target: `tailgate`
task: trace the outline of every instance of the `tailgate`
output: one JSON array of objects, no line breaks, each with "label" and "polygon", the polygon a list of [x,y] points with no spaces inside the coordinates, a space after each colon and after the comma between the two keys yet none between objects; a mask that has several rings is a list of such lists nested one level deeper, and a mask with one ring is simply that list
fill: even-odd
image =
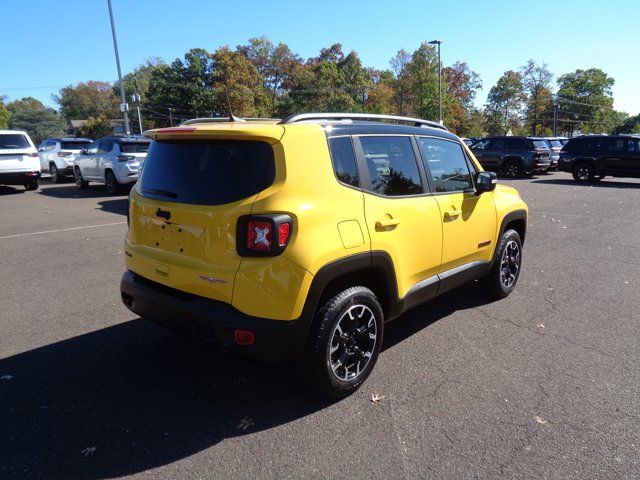
[{"label": "tailgate", "polygon": [[234,278],[240,264],[240,258],[236,251],[236,226],[238,217],[250,213],[255,196],[232,204],[213,206],[178,204],[142,197],[134,190],[131,195],[129,232],[127,238],[126,260],[128,268],[141,276],[162,284],[198,295],[231,303]]}]

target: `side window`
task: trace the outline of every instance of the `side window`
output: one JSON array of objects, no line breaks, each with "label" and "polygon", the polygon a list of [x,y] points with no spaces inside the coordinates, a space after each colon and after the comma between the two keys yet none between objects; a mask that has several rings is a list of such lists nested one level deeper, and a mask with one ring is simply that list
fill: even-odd
[{"label": "side window", "polygon": [[350,137],[329,138],[329,145],[334,172],[338,180],[342,183],[356,187],[360,187],[356,162],[351,139]]},{"label": "side window", "polygon": [[420,137],[419,142],[422,149],[425,166],[431,173],[433,179],[436,192],[455,192],[473,189],[473,184],[466,157],[460,145],[450,141],[434,138]]},{"label": "side window", "polygon": [[372,191],[378,194],[392,196],[414,195],[424,193],[410,137],[401,136],[395,137],[371,136],[373,137],[360,137],[360,139],[371,180]]},{"label": "side window", "polygon": [[87,149],[87,154],[92,155],[97,153],[98,149],[99,142],[94,142],[88,146]]},{"label": "side window", "polygon": [[490,144],[491,140],[489,139],[484,139],[479,141],[472,145],[472,149],[475,150],[484,150],[490,148]]},{"label": "side window", "polygon": [[101,141],[99,145],[97,151],[98,154],[103,154],[111,152],[113,146],[113,142],[107,141]]},{"label": "side window", "polygon": [[495,149],[500,150],[505,149],[507,148],[505,139],[494,139],[491,143],[491,149]]},{"label": "side window", "polygon": [[634,153],[636,154],[640,153],[640,139],[629,139],[628,146],[628,150],[630,153]]},{"label": "side window", "polygon": [[621,153],[625,151],[625,141],[627,140],[620,138],[611,138],[607,140],[608,147],[608,151],[614,153]]},{"label": "side window", "polygon": [[525,149],[525,145],[523,141],[521,139],[515,138],[505,139],[506,148],[508,149],[515,150],[521,150]]}]

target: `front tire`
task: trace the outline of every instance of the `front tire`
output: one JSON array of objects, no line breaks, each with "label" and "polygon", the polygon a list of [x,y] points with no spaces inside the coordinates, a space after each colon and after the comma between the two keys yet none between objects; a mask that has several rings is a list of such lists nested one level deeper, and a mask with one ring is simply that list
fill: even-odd
[{"label": "front tire", "polygon": [[482,287],[489,296],[496,298],[505,298],[514,290],[520,273],[522,260],[522,244],[521,239],[517,231],[510,229],[503,233],[500,240],[494,262],[489,274],[480,280]]},{"label": "front tire", "polygon": [[374,293],[366,287],[356,285],[341,292],[326,301],[318,311],[308,339],[306,348],[298,363],[298,372],[302,380],[311,388],[328,397],[335,398],[342,398],[356,391],[367,378],[373,369],[380,351],[383,337],[384,321],[383,311]]}]

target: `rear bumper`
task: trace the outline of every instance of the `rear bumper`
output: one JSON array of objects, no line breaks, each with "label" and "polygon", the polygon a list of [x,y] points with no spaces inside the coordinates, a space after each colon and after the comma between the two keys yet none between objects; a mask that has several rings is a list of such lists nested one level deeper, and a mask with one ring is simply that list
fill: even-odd
[{"label": "rear bumper", "polygon": [[22,185],[33,181],[37,181],[41,176],[41,171],[25,171],[23,172],[0,172],[0,184],[9,185]]},{"label": "rear bumper", "polygon": [[[123,303],[133,312],[140,316],[169,329],[216,345],[244,356],[267,362],[273,362],[294,358],[300,354],[304,346],[308,332],[308,324],[301,319],[286,321],[260,318],[247,315],[237,310],[229,304],[198,296],[158,284],[128,270],[123,276],[121,282],[121,291]],[[255,340],[252,346],[238,346],[233,339],[235,329],[248,330],[254,333]]]}]

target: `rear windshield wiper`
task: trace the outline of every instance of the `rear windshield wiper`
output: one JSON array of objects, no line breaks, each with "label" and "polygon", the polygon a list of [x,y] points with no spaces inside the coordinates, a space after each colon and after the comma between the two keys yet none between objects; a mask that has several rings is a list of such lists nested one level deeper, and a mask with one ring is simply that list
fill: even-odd
[{"label": "rear windshield wiper", "polygon": [[177,198],[177,193],[165,190],[157,189],[143,189],[143,193],[148,193],[150,194],[164,196],[170,198]]}]

